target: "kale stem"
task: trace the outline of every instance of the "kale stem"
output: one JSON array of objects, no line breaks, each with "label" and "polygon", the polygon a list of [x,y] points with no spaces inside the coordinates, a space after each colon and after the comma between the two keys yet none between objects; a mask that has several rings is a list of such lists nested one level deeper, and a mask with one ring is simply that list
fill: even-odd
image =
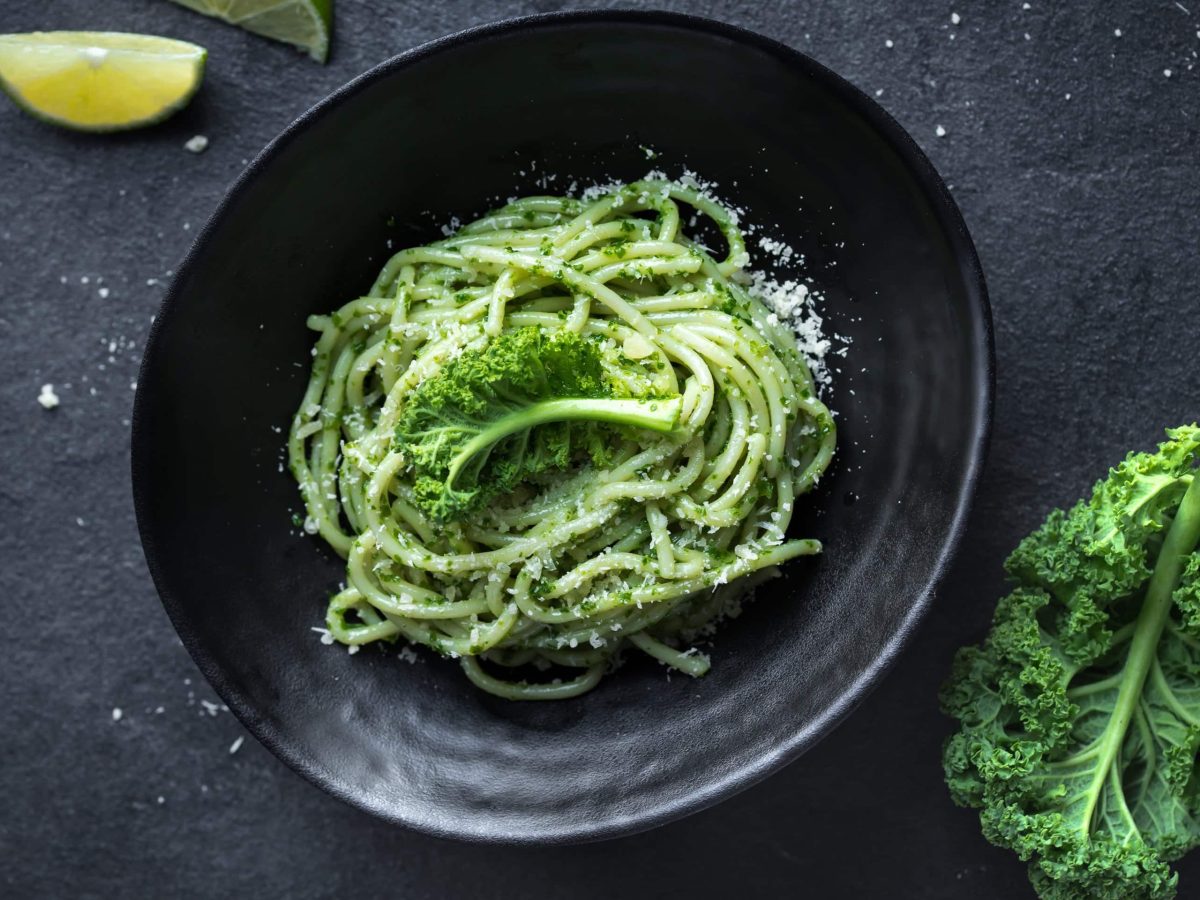
[{"label": "kale stem", "polygon": [[1101,680],[1070,688],[1067,692],[1068,699],[1075,701],[1092,694],[1104,691],[1116,686],[1120,681],[1124,673],[1118,673]]},{"label": "kale stem", "polygon": [[1144,746],[1147,759],[1141,780],[1141,787],[1136,803],[1140,805],[1148,792],[1152,781],[1154,777],[1157,764],[1157,754],[1155,748],[1153,730],[1146,712],[1146,703],[1143,697],[1137,705],[1137,724],[1139,736]]},{"label": "kale stem", "polygon": [[1171,710],[1184,722],[1192,726],[1200,726],[1200,721],[1193,715],[1180,703],[1173,690],[1167,681],[1157,657],[1155,658],[1152,668],[1152,678],[1154,684]]},{"label": "kale stem", "polygon": [[677,425],[682,405],[682,398],[674,397],[656,400],[571,398],[542,401],[501,418],[479,433],[462,448],[451,463],[446,484],[452,487],[459,472],[477,454],[513,433],[551,422],[575,420],[590,420],[620,424],[668,433]]},{"label": "kale stem", "polygon": [[[1146,678],[1156,657],[1158,644],[1171,608],[1172,596],[1180,578],[1187,558],[1200,541],[1200,479],[1193,478],[1170,525],[1148,584],[1122,675],[1121,686],[1101,744],[1101,756],[1087,794],[1088,800],[1081,826],[1085,840],[1089,837],[1100,796],[1127,733],[1133,714],[1142,695]],[[1119,781],[1114,789],[1120,796]],[[1123,795],[1117,798],[1124,807]]]}]

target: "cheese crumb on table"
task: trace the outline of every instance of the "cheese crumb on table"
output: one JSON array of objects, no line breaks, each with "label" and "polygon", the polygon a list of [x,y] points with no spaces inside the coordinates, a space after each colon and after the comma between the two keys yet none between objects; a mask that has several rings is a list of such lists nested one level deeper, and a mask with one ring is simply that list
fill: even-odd
[{"label": "cheese crumb on table", "polygon": [[195,135],[184,143],[184,148],[193,153],[201,153],[207,148],[209,141],[207,137],[203,135]]},{"label": "cheese crumb on table", "polygon": [[398,655],[398,658],[410,664],[418,662],[418,656],[412,649],[412,648],[406,645],[401,650]]},{"label": "cheese crumb on table", "polygon": [[58,406],[60,402],[60,398],[56,393],[52,384],[43,384],[37,399],[38,402],[44,409],[49,410]]}]

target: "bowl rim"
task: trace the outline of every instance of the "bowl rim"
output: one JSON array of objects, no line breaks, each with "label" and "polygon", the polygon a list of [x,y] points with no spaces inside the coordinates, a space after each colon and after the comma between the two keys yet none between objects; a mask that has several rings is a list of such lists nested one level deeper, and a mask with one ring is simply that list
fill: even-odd
[{"label": "bowl rim", "polygon": [[313,123],[373,83],[436,54],[521,30],[595,23],[673,28],[722,38],[758,49],[812,78],[869,123],[911,171],[946,234],[966,288],[966,308],[977,358],[973,392],[977,413],[966,456],[966,466],[946,538],[927,582],[871,664],[824,710],[772,750],[687,793],[626,818],[580,822],[512,833],[490,818],[474,819],[458,828],[373,804],[344,787],[299,744],[274,727],[236,690],[191,629],[185,608],[169,589],[150,524],[150,494],[143,472],[151,455],[146,392],[136,391],[131,421],[131,467],[133,500],[138,531],[150,576],[166,612],[193,661],[240,722],[281,761],[310,783],[356,808],[387,821],[433,836],[483,844],[538,846],[600,841],[645,831],[707,808],[757,783],[799,757],[829,733],[873,691],[896,660],[927,613],[962,540],[989,447],[994,409],[995,360],[993,324],[984,272],[962,216],[942,178],[911,135],[874,99],[837,73],[790,46],[740,26],[692,14],[653,10],[591,9],[525,15],[474,26],[432,39],[383,61],[345,83],[293,120],[254,157],[234,180],[203,227],[199,229],[169,285],[148,333],[137,383],[146,384],[162,331],[169,326],[179,305],[179,296],[212,233],[220,227],[250,182]]}]

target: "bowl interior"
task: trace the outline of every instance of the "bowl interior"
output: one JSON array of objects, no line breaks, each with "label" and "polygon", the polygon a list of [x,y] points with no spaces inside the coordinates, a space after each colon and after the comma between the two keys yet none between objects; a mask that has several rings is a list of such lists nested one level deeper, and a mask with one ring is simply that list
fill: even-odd
[{"label": "bowl interior", "polygon": [[[148,347],[137,399],[133,461],[139,521],[150,567],[169,613],[207,677],[254,733],[291,765],[336,795],[383,816],[435,833],[482,839],[531,841],[594,838],[635,830],[700,807],[766,774],[811,744],[860,698],[917,620],[956,538],[982,450],[988,414],[990,339],[983,288],[973,250],[940,181],[900,128],[856,90],[796,53],[729,28],[666,15],[603,14],[547,17],[451,37],[382,65],[304,117],[254,163],[198,240],[176,279]],[[451,216],[468,217],[512,195],[565,192],[571,184],[641,177],[652,165],[677,176],[685,166],[714,182],[764,233],[794,245],[825,296],[826,328],[851,339],[844,359],[834,358],[839,459],[816,493],[800,501],[795,531],[823,539],[826,555],[794,563],[716,636],[712,674],[696,682],[638,660],[580,700],[516,705],[473,689],[454,664],[423,652],[414,665],[371,647],[354,656],[317,640],[328,592],[342,579],[342,562],[292,524],[298,491],[281,464],[287,427],[306,382],[311,340],[305,316],[330,310],[367,289],[388,250],[434,239]]]}]

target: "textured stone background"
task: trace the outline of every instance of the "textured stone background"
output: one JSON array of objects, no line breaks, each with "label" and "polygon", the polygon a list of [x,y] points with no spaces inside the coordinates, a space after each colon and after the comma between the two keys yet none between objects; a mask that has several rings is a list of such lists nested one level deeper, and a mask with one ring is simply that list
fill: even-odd
[{"label": "textured stone background", "polygon": [[[375,821],[302,782],[251,739],[230,755],[242,728],[216,702],[179,644],[154,594],[137,541],[128,480],[129,416],[141,347],[170,271],[235,174],[283,126],[330,90],[390,55],[447,32],[514,14],[561,8],[553,2],[339,0],[337,33],[328,67],[158,0],[2,0],[0,31],[90,28],[161,33],[202,42],[211,52],[207,85],[189,109],[161,127],[121,137],[94,138],[53,131],[0,102],[0,442],[5,471],[0,487],[0,596],[6,622],[0,668],[0,893],[8,896],[278,896],[529,897],[765,896],[778,891],[824,898],[1010,898],[1030,895],[1021,864],[982,841],[973,813],[953,808],[940,781],[939,748],[950,724],[937,713],[935,692],[956,646],[979,637],[1002,585],[998,568],[1008,549],[1054,505],[1071,501],[1128,448],[1150,445],[1162,427],[1200,416],[1196,343],[1200,251],[1200,0],[1056,4],[1047,0],[672,2],[654,4],[733,21],[788,42],[870,91],[918,139],[951,185],[975,238],[989,279],[996,320],[998,387],[993,451],[962,553],[928,621],[886,682],[831,737],[789,769],[714,809],[645,835],[599,845],[545,850],[472,847],[425,838]],[[63,404],[49,413],[35,402],[41,383],[55,383]],[[1200,896],[1200,858],[1183,867],[1184,896]],[[181,145],[197,132],[212,139],[207,153],[193,156]]]}]

